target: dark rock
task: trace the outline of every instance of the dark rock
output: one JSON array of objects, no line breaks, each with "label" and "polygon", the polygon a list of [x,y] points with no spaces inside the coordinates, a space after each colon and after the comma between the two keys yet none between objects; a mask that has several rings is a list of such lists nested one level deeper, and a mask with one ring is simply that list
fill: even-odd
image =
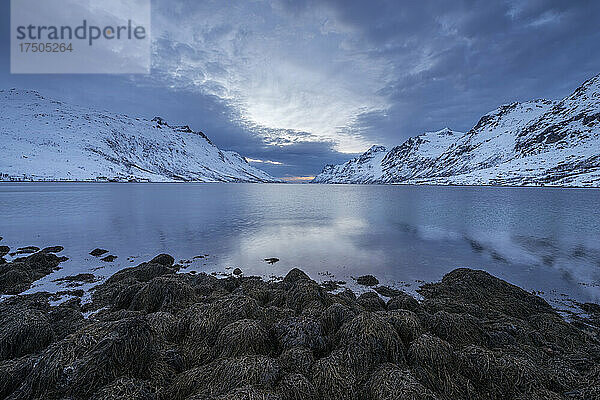
[{"label": "dark rock", "polygon": [[488,312],[500,313],[519,318],[526,318],[537,313],[552,313],[553,311],[546,301],[520,288],[495,277],[484,271],[473,270],[464,268],[459,268],[445,275],[440,283],[424,284],[418,291],[427,299],[452,302],[457,301],[461,303],[473,305],[481,309],[483,313]]},{"label": "dark rock", "polygon": [[284,278],[283,282],[288,283],[293,283],[299,280],[310,280],[310,278],[304,272],[297,268],[293,268],[293,269],[289,271],[287,275]]},{"label": "dark rock", "polygon": [[98,257],[106,253],[108,253],[108,250],[103,249],[99,248],[95,248],[97,249],[92,250],[89,254],[93,256]]},{"label": "dark rock", "polygon": [[241,269],[236,267],[233,271],[233,274],[237,276],[242,275],[242,273],[243,273]]},{"label": "dark rock", "polygon": [[401,309],[410,310],[415,312],[419,311],[421,307],[418,301],[413,297],[405,292],[401,292],[390,299],[387,304],[387,310]]},{"label": "dark rock", "polygon": [[32,254],[38,252],[40,249],[38,247],[34,246],[25,246],[27,247],[22,247],[17,249],[15,252],[11,253],[12,256],[26,254]]},{"label": "dark rock", "polygon": [[102,258],[101,259],[102,261],[107,262],[113,262],[116,258],[117,260],[117,256],[111,255],[109,255]]},{"label": "dark rock", "polygon": [[372,275],[366,275],[356,278],[356,282],[360,285],[367,286],[374,286],[379,284],[379,282],[377,278]]},{"label": "dark rock", "polygon": [[274,257],[270,258],[266,258],[263,260],[269,264],[274,264],[279,261],[279,259]]},{"label": "dark rock", "polygon": [[10,251],[10,247],[6,246],[0,246],[0,257],[2,257],[9,253]]},{"label": "dark rock", "polygon": [[379,294],[386,297],[390,297],[402,295],[403,293],[405,293],[400,290],[391,288],[386,286],[378,286],[373,289],[374,290]]},{"label": "dark rock", "polygon": [[53,282],[62,282],[66,283],[68,287],[80,286],[85,283],[92,283],[98,281],[94,274],[88,273],[82,273],[80,274],[67,276],[60,278],[54,279]]},{"label": "dark rock", "polygon": [[62,246],[50,246],[52,247],[47,247],[41,250],[42,252],[49,253],[58,253],[64,250],[64,247]]},{"label": "dark rock", "polygon": [[150,263],[161,264],[159,265],[169,266],[173,266],[175,260],[174,259],[171,255],[167,254],[159,254],[150,261]]},{"label": "dark rock", "polygon": [[0,265],[0,294],[17,294],[29,288],[33,282],[51,273],[58,268],[61,259],[54,254],[38,252],[26,257],[21,257],[16,259],[11,262]]}]

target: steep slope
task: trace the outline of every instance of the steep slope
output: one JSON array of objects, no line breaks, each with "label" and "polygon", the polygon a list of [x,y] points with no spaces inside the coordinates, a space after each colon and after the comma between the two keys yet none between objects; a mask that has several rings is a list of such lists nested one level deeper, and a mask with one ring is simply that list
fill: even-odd
[{"label": "steep slope", "polygon": [[462,134],[446,128],[436,132],[428,132],[418,136],[410,138],[403,144],[395,147],[388,152],[384,146],[373,146],[361,156],[340,165],[327,165],[320,174],[315,177],[313,183],[391,183],[401,181],[412,177],[428,168],[433,168],[437,158]]},{"label": "steep slope", "polygon": [[186,126],[171,126],[159,117],[149,120],[87,109],[44,98],[36,91],[0,90],[0,155],[0,180],[36,180],[101,181],[105,180],[126,181],[187,181],[210,182],[270,182],[279,181],[265,172],[253,167],[238,153],[220,150],[201,132],[195,132]]},{"label": "steep slope", "polygon": [[382,174],[382,160],[386,155],[387,149],[382,146],[378,146],[374,145],[366,152],[359,157],[352,159],[345,163],[340,165],[326,165],[321,173],[314,178],[313,182],[318,183],[372,183],[378,180]]},{"label": "steep slope", "polygon": [[[587,81],[566,98],[558,102],[540,100],[504,105],[482,117],[472,129],[462,136],[446,135],[429,136],[428,146],[436,150],[431,152],[423,151],[427,156],[422,158],[414,154],[423,135],[408,139],[405,143],[393,149],[382,160],[382,176],[368,183],[450,184],[485,185],[521,185],[600,186],[600,74]],[[329,182],[360,183],[346,176],[333,176],[328,172]],[[317,183],[322,178],[320,173],[315,179]]]}]

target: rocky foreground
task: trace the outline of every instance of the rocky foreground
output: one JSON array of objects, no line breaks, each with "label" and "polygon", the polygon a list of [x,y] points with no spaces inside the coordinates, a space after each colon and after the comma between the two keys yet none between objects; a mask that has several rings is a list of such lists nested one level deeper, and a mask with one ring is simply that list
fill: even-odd
[{"label": "rocky foreground", "polygon": [[[378,291],[386,294],[387,303],[374,291],[357,296],[348,289],[334,295],[298,269],[293,269],[279,282],[267,282],[255,277],[231,277],[219,279],[209,275],[181,273],[170,255],[159,255],[151,261],[119,271],[93,291],[91,303],[83,304],[77,296],[57,306],[50,306],[48,293],[11,296],[0,303],[0,399],[246,399],[250,400],[349,399],[391,400],[405,399],[600,399],[600,337],[594,324],[600,314],[585,322],[567,323],[544,300],[479,270],[458,269],[447,274],[440,283],[422,285],[420,292],[424,298],[421,302],[403,292],[379,286]],[[53,270],[61,262],[56,255],[42,251],[0,265],[0,278],[17,282],[19,277],[30,281],[37,267]],[[600,307],[588,303],[591,314]]]}]

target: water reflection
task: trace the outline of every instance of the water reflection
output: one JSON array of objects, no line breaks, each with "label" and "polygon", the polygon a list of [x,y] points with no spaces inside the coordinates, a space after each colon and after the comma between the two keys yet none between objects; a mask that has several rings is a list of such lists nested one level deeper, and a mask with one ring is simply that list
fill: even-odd
[{"label": "water reflection", "polygon": [[[600,217],[597,212],[600,191],[552,189],[331,185],[132,184],[0,184],[0,235],[8,246],[36,245],[40,247],[61,244],[71,259],[62,270],[38,282],[36,289],[58,289],[52,279],[97,268],[95,273],[105,276],[162,252],[169,252],[179,259],[193,259],[187,270],[224,272],[238,266],[248,274],[260,274],[268,277],[284,275],[291,267],[303,268],[316,279],[332,274],[351,283],[352,277],[368,273],[376,274],[380,280],[414,290],[418,280],[436,280],[451,269],[461,266],[484,269],[530,290],[543,291],[549,300],[560,300],[566,295],[580,300],[598,301],[600,297]],[[115,263],[105,264],[86,254],[95,247],[103,247],[119,257]],[[268,257],[278,257],[280,261],[271,265],[263,261]],[[207,258],[192,257],[209,253]]]}]

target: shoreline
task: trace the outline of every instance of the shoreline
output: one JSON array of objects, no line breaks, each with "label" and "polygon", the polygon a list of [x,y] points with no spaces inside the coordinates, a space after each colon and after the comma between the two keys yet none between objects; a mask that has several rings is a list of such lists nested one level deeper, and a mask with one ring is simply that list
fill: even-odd
[{"label": "shoreline", "polygon": [[503,188],[524,189],[528,188],[551,189],[561,189],[600,190],[600,186],[570,186],[548,185],[496,185],[454,184],[439,184],[425,183],[421,184],[411,183],[320,183],[307,182],[301,183],[296,183],[288,181],[276,182],[246,182],[216,181],[212,182],[190,181],[177,181],[155,182],[133,181],[99,181],[77,180],[70,181],[68,180],[46,180],[32,181],[26,180],[20,181],[0,180],[0,184],[7,183],[19,184],[38,183],[62,183],[85,184],[254,184],[275,184],[298,185],[316,185],[349,186],[375,186],[379,187],[384,186],[397,186],[434,187],[476,188],[482,187],[489,188]]},{"label": "shoreline", "polygon": [[[64,291],[70,299],[52,306],[53,294],[43,293],[10,296],[0,302],[0,398],[68,398],[221,399],[328,399],[381,400],[401,398],[419,399],[592,398],[600,393],[600,306],[590,303],[581,305],[589,315],[567,323],[545,300],[485,272],[463,268],[447,273],[440,282],[423,284],[418,290],[421,301],[400,290],[378,285],[373,276],[360,277],[372,290],[358,296],[349,289],[338,291],[310,279],[302,270],[291,269],[281,281],[268,282],[258,277],[243,277],[243,272],[221,279],[202,273],[182,273],[171,255],[162,254],[149,261],[119,271],[91,290],[91,301],[83,305],[77,285]],[[60,267],[59,245],[4,263],[0,262],[0,282],[6,283],[6,272],[15,281],[29,271],[30,279]],[[94,278],[89,276],[70,277],[69,282]]]}]

